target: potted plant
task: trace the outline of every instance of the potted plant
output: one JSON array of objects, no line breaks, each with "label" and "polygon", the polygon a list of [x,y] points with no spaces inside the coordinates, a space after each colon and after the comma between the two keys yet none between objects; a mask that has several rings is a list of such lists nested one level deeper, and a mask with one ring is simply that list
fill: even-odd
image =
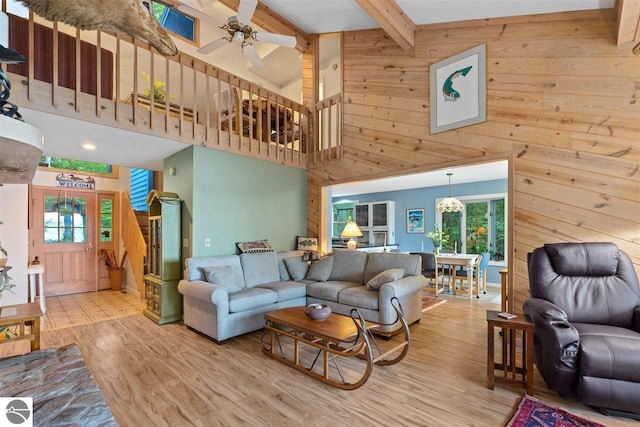
[{"label": "potted plant", "polygon": [[[166,97],[166,83],[160,80],[153,81],[153,100],[161,102],[164,102]],[[151,77],[146,72],[142,71],[143,76],[149,85],[151,84]],[[145,89],[145,95],[151,97],[151,89]]]},{"label": "potted plant", "polygon": [[125,271],[124,267],[124,263],[126,259],[127,255],[127,251],[125,249],[119,264],[113,250],[109,250],[101,249],[97,254],[102,257],[107,268],[110,282],[112,290],[121,290]]},{"label": "potted plant", "polygon": [[426,237],[430,238],[434,245],[434,251],[436,255],[439,255],[441,249],[443,244],[448,242],[450,237],[449,235],[444,233],[443,231],[438,228],[437,224],[434,224],[434,232],[430,232],[426,234]]}]

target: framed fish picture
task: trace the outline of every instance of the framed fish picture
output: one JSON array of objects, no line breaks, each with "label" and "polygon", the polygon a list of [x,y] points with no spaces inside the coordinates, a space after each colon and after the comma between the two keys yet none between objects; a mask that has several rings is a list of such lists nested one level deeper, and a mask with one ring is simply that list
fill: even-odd
[{"label": "framed fish picture", "polygon": [[486,121],[486,45],[482,44],[436,63],[430,65],[430,133],[433,134]]}]

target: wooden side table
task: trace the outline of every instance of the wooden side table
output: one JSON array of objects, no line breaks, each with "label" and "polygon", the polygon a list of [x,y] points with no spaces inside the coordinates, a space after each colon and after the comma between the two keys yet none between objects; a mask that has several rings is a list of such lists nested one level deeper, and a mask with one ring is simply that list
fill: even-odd
[{"label": "wooden side table", "polygon": [[[488,310],[486,312],[488,331],[488,347],[487,368],[488,388],[493,390],[495,382],[519,385],[526,388],[528,394],[533,396],[533,362],[534,358],[533,349],[533,341],[534,325],[526,320],[521,315],[514,319],[507,319],[497,316],[498,311]],[[502,329],[502,363],[495,363],[495,327]],[[517,367],[516,352],[517,341],[516,337],[516,331],[522,331],[522,365]],[[495,370],[503,370],[503,376],[495,377]],[[522,379],[517,378],[518,374],[522,375]]]},{"label": "wooden side table", "polygon": [[[40,318],[43,314],[38,303],[28,303],[10,306],[0,307],[0,329],[5,328],[2,332],[2,339],[0,339],[0,344],[15,341],[27,339],[31,341],[31,351],[40,350]],[[5,333],[9,333],[10,337],[5,339]],[[26,327],[29,327],[29,333],[26,333]]]},{"label": "wooden side table", "polygon": [[503,312],[507,312],[509,308],[508,305],[508,288],[507,284],[508,280],[508,269],[504,269],[500,270],[501,280],[501,308]]}]

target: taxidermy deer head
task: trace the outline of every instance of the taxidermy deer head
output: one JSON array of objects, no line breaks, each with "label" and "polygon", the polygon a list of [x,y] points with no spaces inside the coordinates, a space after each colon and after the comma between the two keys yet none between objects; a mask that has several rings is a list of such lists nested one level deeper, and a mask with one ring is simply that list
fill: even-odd
[{"label": "taxidermy deer head", "polygon": [[59,21],[84,30],[98,30],[124,33],[150,44],[165,56],[173,56],[177,54],[178,50],[174,42],[157,21],[151,12],[151,0],[21,0],[23,4],[37,14],[51,21]]}]

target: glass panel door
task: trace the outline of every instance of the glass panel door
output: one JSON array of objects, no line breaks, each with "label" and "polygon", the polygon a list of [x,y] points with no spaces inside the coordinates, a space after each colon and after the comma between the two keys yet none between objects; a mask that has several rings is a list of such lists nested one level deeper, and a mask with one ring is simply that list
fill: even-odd
[{"label": "glass panel door", "polygon": [[372,205],[373,214],[372,225],[374,227],[387,227],[388,223],[387,208],[387,203],[377,203]]}]

